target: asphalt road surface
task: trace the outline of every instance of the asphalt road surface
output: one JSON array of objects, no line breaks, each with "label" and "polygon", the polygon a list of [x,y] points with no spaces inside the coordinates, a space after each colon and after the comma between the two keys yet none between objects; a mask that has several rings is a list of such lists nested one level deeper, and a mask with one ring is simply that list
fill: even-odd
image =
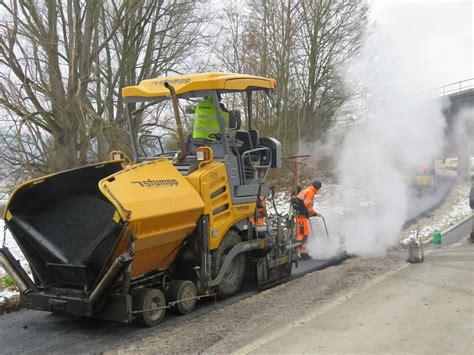
[{"label": "asphalt road surface", "polygon": [[309,311],[302,319],[244,346],[237,353],[386,353],[473,354],[474,346],[474,244],[466,240],[471,228],[470,220],[445,237],[441,246],[431,246],[422,264],[408,264],[375,280],[361,290],[336,300],[331,304]]},{"label": "asphalt road surface", "polygon": [[[154,333],[162,325],[152,328],[142,328],[133,324],[124,324],[86,318],[72,317],[56,315],[46,312],[30,310],[20,310],[20,311],[0,316],[0,353],[48,352],[57,352],[65,348],[69,352],[90,352],[99,353],[114,347],[126,345],[133,339],[138,339]],[[200,301],[195,311],[188,315],[179,317],[168,313],[163,323],[168,326],[174,323],[178,326],[182,322],[255,295],[259,291],[252,285],[244,285],[244,289],[239,294],[228,299],[216,301],[210,299]],[[339,257],[328,260],[308,260],[300,261],[298,267],[293,269],[291,279],[295,279],[309,272],[316,271],[341,262],[346,257]]]}]

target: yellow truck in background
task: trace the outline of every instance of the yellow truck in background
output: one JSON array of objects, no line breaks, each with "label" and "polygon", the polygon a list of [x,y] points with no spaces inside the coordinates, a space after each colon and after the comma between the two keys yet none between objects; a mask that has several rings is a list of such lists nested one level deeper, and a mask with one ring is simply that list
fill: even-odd
[{"label": "yellow truck in background", "polygon": [[426,188],[434,186],[434,177],[429,175],[416,175],[411,177],[411,185],[417,187],[422,188]]},{"label": "yellow truck in background", "polygon": [[433,165],[426,162],[421,162],[418,167],[409,169],[410,173],[407,177],[408,185],[416,191],[418,195],[423,195],[429,193],[434,193],[437,191],[436,182],[436,163]]}]

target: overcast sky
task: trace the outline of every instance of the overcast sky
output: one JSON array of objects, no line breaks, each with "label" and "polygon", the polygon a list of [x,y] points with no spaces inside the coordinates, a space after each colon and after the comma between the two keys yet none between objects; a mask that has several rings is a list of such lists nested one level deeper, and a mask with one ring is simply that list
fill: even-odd
[{"label": "overcast sky", "polygon": [[[413,78],[417,90],[423,91],[439,86],[474,77],[473,63],[474,59],[474,28],[473,24],[474,12],[474,0],[368,0],[371,5],[371,19],[377,22],[394,51],[397,55],[400,67],[396,69],[407,78]],[[211,0],[212,6],[222,7],[222,0]],[[234,4],[245,3],[245,0],[227,0]],[[1,8],[0,13],[5,12]]]},{"label": "overcast sky", "polygon": [[474,9],[474,0],[457,1],[453,0],[438,1],[420,0],[416,1],[400,0],[372,0],[372,17],[385,33],[398,58],[400,65],[398,69],[402,75],[413,80],[414,88],[424,90],[474,77],[473,69],[474,55],[473,43],[474,39],[473,15]]}]

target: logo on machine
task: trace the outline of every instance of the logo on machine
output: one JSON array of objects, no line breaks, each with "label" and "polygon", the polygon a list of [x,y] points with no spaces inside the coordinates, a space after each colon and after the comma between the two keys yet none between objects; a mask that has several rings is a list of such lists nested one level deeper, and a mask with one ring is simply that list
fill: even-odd
[{"label": "logo on machine", "polygon": [[180,185],[176,179],[159,179],[161,180],[147,179],[149,180],[135,181],[130,182],[133,184],[137,184],[141,187],[172,187]]},{"label": "logo on machine", "polygon": [[189,78],[183,78],[179,79],[163,80],[159,80],[154,82],[155,86],[160,86],[165,84],[165,82],[167,82],[172,85],[186,84],[190,82],[192,80]]}]

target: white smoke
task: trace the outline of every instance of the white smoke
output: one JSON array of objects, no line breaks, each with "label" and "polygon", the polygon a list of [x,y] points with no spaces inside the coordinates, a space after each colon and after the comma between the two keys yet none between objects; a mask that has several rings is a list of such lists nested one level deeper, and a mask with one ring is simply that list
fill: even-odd
[{"label": "white smoke", "polygon": [[470,171],[471,167],[470,157],[474,155],[474,101],[470,107],[464,107],[453,117],[454,123],[453,122],[454,127],[450,139],[451,144],[454,143],[458,156],[458,174],[462,174],[461,178],[464,180],[468,180],[469,176],[465,173]]},{"label": "white smoke", "polygon": [[309,253],[312,259],[319,260],[326,260],[336,256],[342,251],[343,246],[341,240],[338,236],[333,234],[329,236],[323,234],[315,238],[309,238],[308,245]]},{"label": "white smoke", "polygon": [[[353,186],[361,190],[368,200],[376,201],[374,205],[356,210],[354,215],[339,222],[339,231],[346,237],[346,247],[349,254],[366,255],[379,255],[392,245],[396,236],[400,233],[407,218],[409,199],[405,168],[417,166],[423,161],[433,162],[440,153],[443,146],[445,120],[441,112],[442,107],[439,101],[422,104],[407,104],[408,98],[398,95],[397,103],[388,105],[383,109],[368,116],[366,122],[352,130],[344,141],[338,167],[338,176],[343,185]],[[349,199],[342,200],[343,204],[355,204]]]},{"label": "white smoke", "polygon": [[[442,113],[444,103],[441,99],[428,101],[414,93],[424,84],[418,81],[414,82],[414,78],[429,76],[423,69],[403,60],[403,50],[394,47],[380,55],[380,45],[368,42],[361,56],[349,66],[343,69],[348,89],[352,92],[362,93],[351,108],[364,108],[359,111],[358,124],[354,125],[346,135],[342,143],[337,128],[333,140],[330,136],[324,147],[340,147],[333,154],[337,160],[336,176],[341,184],[358,190],[368,204],[360,205],[360,196],[346,195],[338,202],[346,208],[353,208],[353,213],[342,216],[330,215],[325,218],[332,232],[338,232],[344,236],[347,252],[352,255],[367,256],[381,255],[394,243],[395,239],[400,233],[406,220],[411,201],[408,192],[407,169],[418,167],[421,162],[432,162],[440,157],[444,144],[445,119]],[[320,243],[323,254],[334,245],[321,239]],[[318,246],[314,242],[309,245],[311,254],[316,256]]]}]

